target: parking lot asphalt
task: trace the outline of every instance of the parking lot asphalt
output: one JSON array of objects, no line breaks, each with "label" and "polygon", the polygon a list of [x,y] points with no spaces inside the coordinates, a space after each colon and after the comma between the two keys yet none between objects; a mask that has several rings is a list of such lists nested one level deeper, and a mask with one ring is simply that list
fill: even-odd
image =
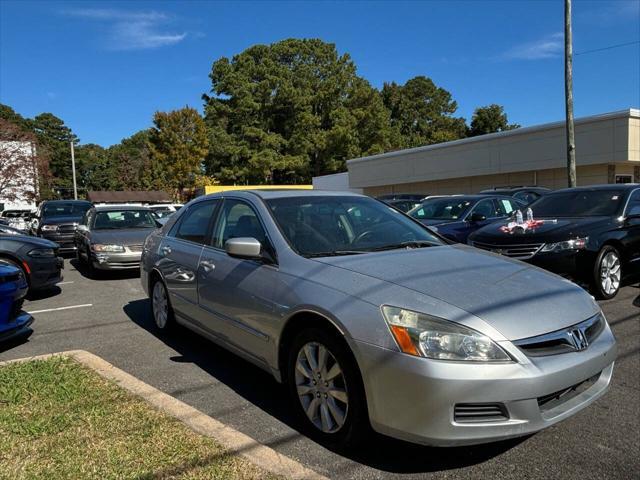
[{"label": "parking lot asphalt", "polygon": [[633,304],[640,291],[636,286],[626,286],[614,300],[601,303],[618,341],[618,358],[610,391],[593,405],[567,420],[535,435],[521,439],[482,446],[442,449],[413,445],[376,435],[354,452],[346,454],[330,451],[299,433],[284,389],[265,372],[186,330],[180,329],[168,336],[155,330],[150,313],[150,305],[143,292],[137,274],[112,274],[93,280],[77,269],[75,260],[65,262],[65,279],[58,289],[27,301],[24,309],[34,312],[33,334],[28,338],[0,345],[0,361],[40,354],[75,349],[90,351],[129,373],[326,476],[343,479],[386,478],[500,478],[508,479],[551,478],[579,479],[636,478],[640,469],[640,307]]}]

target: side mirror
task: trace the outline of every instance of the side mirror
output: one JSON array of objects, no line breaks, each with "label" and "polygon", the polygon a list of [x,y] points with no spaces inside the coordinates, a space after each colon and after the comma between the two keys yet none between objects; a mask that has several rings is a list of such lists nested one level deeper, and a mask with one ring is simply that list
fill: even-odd
[{"label": "side mirror", "polygon": [[486,220],[486,216],[480,213],[474,212],[471,216],[469,220],[473,223],[485,221]]},{"label": "side mirror", "polygon": [[250,237],[240,237],[227,240],[225,244],[225,251],[231,256],[249,259],[257,259],[261,258],[261,254],[262,246],[260,242],[254,238]]}]

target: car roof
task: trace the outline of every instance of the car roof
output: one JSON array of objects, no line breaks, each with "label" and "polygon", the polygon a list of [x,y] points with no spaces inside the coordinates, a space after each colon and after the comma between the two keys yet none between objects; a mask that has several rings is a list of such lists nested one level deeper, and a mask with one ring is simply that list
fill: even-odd
[{"label": "car roof", "polygon": [[278,198],[320,197],[325,196],[341,196],[364,197],[364,195],[343,191],[330,191],[320,190],[298,189],[280,189],[258,190],[246,189],[248,190],[236,190],[225,192],[220,192],[206,195],[206,198],[231,197],[236,196],[247,198],[256,196],[266,200]]},{"label": "car roof", "polygon": [[552,194],[559,193],[564,193],[574,191],[595,191],[618,190],[624,190],[622,191],[632,190],[640,187],[640,184],[636,183],[627,183],[625,184],[606,184],[586,186],[562,189],[552,192]]},{"label": "car roof", "polygon": [[42,202],[42,204],[86,204],[91,205],[93,204],[89,201],[85,200],[47,200]]},{"label": "car roof", "polygon": [[422,201],[425,202],[431,200],[440,200],[444,198],[464,199],[469,200],[481,200],[489,198],[499,198],[511,200],[518,200],[506,195],[496,194],[463,194],[461,195],[457,194],[455,195],[448,195],[436,196],[431,198],[427,198]]},{"label": "car roof", "polygon": [[128,205],[122,206],[124,205],[117,206],[113,205],[100,205],[98,206],[94,206],[95,211],[100,212],[119,211],[134,210],[149,211],[149,207],[133,205]]}]

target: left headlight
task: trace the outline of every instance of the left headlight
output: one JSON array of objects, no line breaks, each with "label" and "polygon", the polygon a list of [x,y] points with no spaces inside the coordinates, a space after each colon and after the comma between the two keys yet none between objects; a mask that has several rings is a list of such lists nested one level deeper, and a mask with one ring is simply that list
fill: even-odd
[{"label": "left headlight", "polygon": [[28,252],[28,256],[37,258],[54,257],[55,253],[53,249],[47,248],[38,248],[32,250]]},{"label": "left headlight", "polygon": [[543,252],[548,252],[570,250],[576,250],[585,249],[588,241],[588,236],[583,238],[578,238],[556,243],[549,243],[544,245],[541,250]]},{"label": "left headlight", "polygon": [[119,245],[92,244],[94,245],[91,245],[91,249],[95,252],[113,253],[124,252],[125,250],[123,246]]},{"label": "left headlight", "polygon": [[488,337],[474,330],[464,326],[428,315],[400,308],[384,305],[382,309],[383,315],[397,344],[404,353],[439,360],[446,360],[480,362],[488,362],[495,361],[499,362],[512,361],[511,357],[499,346]]}]

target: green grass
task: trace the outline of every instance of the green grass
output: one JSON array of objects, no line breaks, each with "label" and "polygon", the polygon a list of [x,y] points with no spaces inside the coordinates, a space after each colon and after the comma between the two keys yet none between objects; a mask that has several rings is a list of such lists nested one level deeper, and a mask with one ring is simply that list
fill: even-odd
[{"label": "green grass", "polygon": [[269,478],[268,474],[239,457],[228,454],[224,448],[209,438],[199,435],[171,417],[153,408],[146,403],[76,362],[63,356],[49,359],[10,364],[0,367],[0,479],[147,479],[156,478],[209,479],[213,478],[228,479]]}]

